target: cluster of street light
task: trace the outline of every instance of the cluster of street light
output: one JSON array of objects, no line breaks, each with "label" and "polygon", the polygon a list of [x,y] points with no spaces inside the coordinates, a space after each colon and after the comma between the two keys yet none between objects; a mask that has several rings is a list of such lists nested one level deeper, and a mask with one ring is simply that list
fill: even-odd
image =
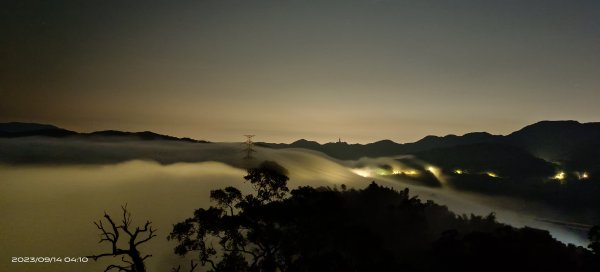
[{"label": "cluster of street light", "polygon": [[[353,172],[361,176],[366,177],[381,176],[394,175],[398,175],[417,176],[421,174],[420,171],[413,169],[396,169],[390,170],[379,168],[375,169],[365,168],[358,168],[356,169],[352,169]],[[552,179],[564,183],[569,175],[564,171],[560,171],[550,178]],[[590,178],[590,174],[585,171],[580,172],[573,172],[572,174],[579,180],[587,180]],[[425,171],[429,172],[437,177],[441,175],[442,171],[440,170],[442,169],[432,166],[425,167]],[[496,172],[490,171],[486,171],[479,174],[483,174],[493,178],[501,178]],[[451,172],[457,175],[469,174],[469,171],[462,169],[457,168]]]}]

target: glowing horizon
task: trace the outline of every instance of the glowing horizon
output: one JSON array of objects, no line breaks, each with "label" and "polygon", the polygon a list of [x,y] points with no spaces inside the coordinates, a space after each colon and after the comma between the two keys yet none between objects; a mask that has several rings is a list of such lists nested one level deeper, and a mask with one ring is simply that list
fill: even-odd
[{"label": "glowing horizon", "polygon": [[241,134],[257,134],[257,141],[290,142],[303,138],[320,142],[334,142],[339,138],[350,143],[367,143],[387,139],[400,143],[413,142],[429,135],[462,134],[481,131],[497,134],[506,134],[541,120],[576,120],[582,122],[598,121],[597,88],[600,84],[600,53],[597,40],[600,23],[600,1],[591,1],[575,4],[569,1],[545,2],[543,9],[534,1],[374,1],[369,0],[293,1],[198,1],[182,5],[148,0],[143,7],[129,3],[105,1],[98,3],[59,1],[7,4],[3,16],[2,69],[0,77],[0,122],[16,121],[46,123],[81,132],[104,130],[144,131],[214,141],[238,141]]}]

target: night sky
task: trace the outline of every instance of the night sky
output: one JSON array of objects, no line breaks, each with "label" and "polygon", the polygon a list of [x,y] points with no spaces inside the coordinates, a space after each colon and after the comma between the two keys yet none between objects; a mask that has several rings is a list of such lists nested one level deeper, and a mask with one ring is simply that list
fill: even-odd
[{"label": "night sky", "polygon": [[476,131],[506,134],[537,121],[574,119],[583,122],[600,121],[600,1],[510,1],[432,1],[354,0],[332,1],[226,1],[3,1],[0,5],[0,122],[13,121],[48,123],[78,131],[113,129],[132,131],[149,130],[170,135],[217,141],[242,141],[244,134],[257,134],[257,141],[288,142],[302,138],[325,142],[341,140],[365,143],[383,139],[405,142],[414,141],[427,135],[461,134]]}]

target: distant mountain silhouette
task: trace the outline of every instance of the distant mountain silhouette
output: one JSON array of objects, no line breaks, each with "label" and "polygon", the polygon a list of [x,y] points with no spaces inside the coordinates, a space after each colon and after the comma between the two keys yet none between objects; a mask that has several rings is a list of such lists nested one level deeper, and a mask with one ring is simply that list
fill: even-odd
[{"label": "distant mountain silhouette", "polygon": [[301,139],[299,140],[294,142],[290,144],[296,148],[316,149],[317,149],[321,146],[320,145],[318,142],[305,140],[306,139]]},{"label": "distant mountain silhouette", "polygon": [[391,156],[414,153],[435,148],[451,147],[457,145],[483,143],[494,143],[501,142],[503,136],[493,135],[483,132],[477,132],[475,133],[469,133],[462,136],[448,135],[443,137],[433,136],[428,136],[416,142],[403,144],[397,143],[390,140],[383,140],[376,142],[363,145],[361,144],[349,144],[345,142],[326,143],[322,145],[316,142],[303,139],[289,144],[258,143],[257,145],[274,148],[305,148],[320,151],[338,159],[357,159],[361,157],[372,157]]},{"label": "distant mountain silhouette", "polygon": [[387,140],[377,142],[364,145],[360,144],[349,144],[345,142],[335,142],[322,144],[312,141],[302,139],[289,144],[278,143],[279,144],[259,142],[255,144],[259,146],[273,148],[304,148],[319,151],[338,159],[355,159],[366,156],[370,157],[391,156],[404,153],[402,147],[404,145]]},{"label": "distant mountain silhouette", "polygon": [[452,135],[448,135],[443,137],[433,136],[428,136],[414,143],[405,144],[404,152],[418,152],[430,149],[436,148],[440,148],[451,147],[461,145],[466,145],[482,143],[496,143],[500,142],[503,136],[495,135],[490,134],[486,132],[475,132],[473,133],[467,133],[462,136]]},{"label": "distant mountain silhouette", "polygon": [[559,160],[570,155],[579,149],[597,145],[600,144],[600,123],[580,123],[576,121],[543,121],[528,126],[505,137],[507,143],[524,148],[524,149],[537,156],[549,160]]},{"label": "distant mountain silhouette", "polygon": [[479,143],[475,144],[460,145],[449,147],[436,148],[416,153],[415,156],[421,159],[438,166],[447,171],[453,171],[458,169],[464,172],[475,173],[484,173],[491,172],[498,176],[503,178],[512,177],[530,177],[539,176],[546,177],[553,176],[555,172],[555,165],[532,155],[521,148],[509,145],[497,143]]},{"label": "distant mountain silhouette", "polygon": [[51,125],[32,123],[11,122],[9,123],[0,123],[0,133],[22,133],[26,132],[46,130],[59,129],[58,127]]},{"label": "distant mountain silhouette", "polygon": [[125,137],[136,138],[142,140],[158,140],[181,141],[192,142],[205,143],[209,143],[206,141],[197,140],[189,138],[180,138],[172,136],[164,135],[148,131],[138,132],[127,132],[111,130],[104,131],[99,131],[86,134],[83,134],[84,137],[93,138],[113,138],[111,137],[117,138],[121,138]]},{"label": "distant mountain silhouette", "polygon": [[52,125],[32,123],[11,122],[9,123],[0,123],[0,137],[16,137],[37,136],[60,137],[68,136],[77,134],[76,132],[63,129]]},{"label": "distant mountain silhouette", "polygon": [[20,137],[41,136],[59,138],[67,137],[91,140],[119,140],[124,139],[147,140],[157,140],[180,141],[203,143],[208,143],[207,141],[197,140],[189,138],[181,138],[154,133],[149,131],[137,132],[127,132],[112,130],[100,131],[88,133],[80,133],[60,128],[52,125],[31,123],[9,122],[11,123],[0,123],[0,138],[13,138]]},{"label": "distant mountain silhouette", "polygon": [[[600,170],[600,123],[580,123],[576,121],[542,121],[523,128],[506,136],[494,135],[484,132],[467,133],[461,136],[449,135],[441,137],[437,136],[427,136],[416,142],[402,144],[387,140],[366,144],[351,144],[341,141],[322,144],[304,139],[299,140],[289,144],[280,144],[260,142],[258,146],[274,148],[301,148],[319,151],[338,159],[357,159],[363,157],[375,157],[414,154],[424,155],[433,153],[423,153],[424,151],[480,144],[501,144],[518,148],[536,157],[552,162],[559,163],[573,170]],[[70,137],[97,140],[125,139],[182,141],[193,142],[207,142],[186,138],[179,138],[147,131],[141,132],[127,132],[110,130],[87,133],[78,133],[51,125],[13,122],[11,123],[0,123],[0,137],[25,137],[29,136]],[[486,156],[491,150],[479,149],[474,150],[470,147],[467,152],[481,152],[481,154],[469,154],[473,157],[479,157]],[[445,151],[463,152],[455,148]]]},{"label": "distant mountain silhouette", "polygon": [[389,140],[385,140],[367,144],[350,144],[343,142],[320,144],[311,141],[303,140],[297,141],[291,144],[258,143],[262,146],[274,148],[305,148],[320,151],[338,159],[357,159],[361,157],[371,157],[390,156],[421,153],[428,150],[476,144],[501,144],[520,148],[536,157],[570,166],[600,169],[600,129],[600,123],[580,123],[576,121],[543,121],[525,127],[506,136],[494,135],[484,132],[468,133],[462,136],[452,135],[442,136],[427,136],[417,142],[401,144]]}]

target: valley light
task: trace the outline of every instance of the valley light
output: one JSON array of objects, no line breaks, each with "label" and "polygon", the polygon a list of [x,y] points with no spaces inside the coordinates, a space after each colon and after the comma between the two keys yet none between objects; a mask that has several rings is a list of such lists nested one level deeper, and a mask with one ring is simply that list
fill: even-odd
[{"label": "valley light", "polygon": [[565,172],[562,172],[562,171],[558,173],[552,178],[560,181],[561,181],[565,179]]},{"label": "valley light", "polygon": [[409,170],[405,171],[399,170],[394,170],[393,173],[395,175],[402,175],[402,174],[406,175],[413,176],[418,174],[418,172],[414,170]]},{"label": "valley light", "polygon": [[402,173],[405,173],[403,174],[414,176],[414,175],[418,175],[418,172],[414,170],[410,170]]},{"label": "valley light", "polygon": [[459,175],[464,173],[463,170],[459,169],[454,170],[454,173],[459,174]]},{"label": "valley light", "polygon": [[581,173],[577,173],[578,177],[581,181],[583,179],[587,179],[589,178],[589,174],[586,172],[582,172],[584,173],[579,174]]},{"label": "valley light", "polygon": [[436,179],[438,181],[439,181],[442,186],[445,186],[447,183],[446,179],[442,173],[442,169],[439,168],[431,165],[426,168],[426,170],[432,174]]},{"label": "valley light", "polygon": [[498,178],[498,175],[496,173],[490,172],[485,173],[490,177],[497,178]]}]

